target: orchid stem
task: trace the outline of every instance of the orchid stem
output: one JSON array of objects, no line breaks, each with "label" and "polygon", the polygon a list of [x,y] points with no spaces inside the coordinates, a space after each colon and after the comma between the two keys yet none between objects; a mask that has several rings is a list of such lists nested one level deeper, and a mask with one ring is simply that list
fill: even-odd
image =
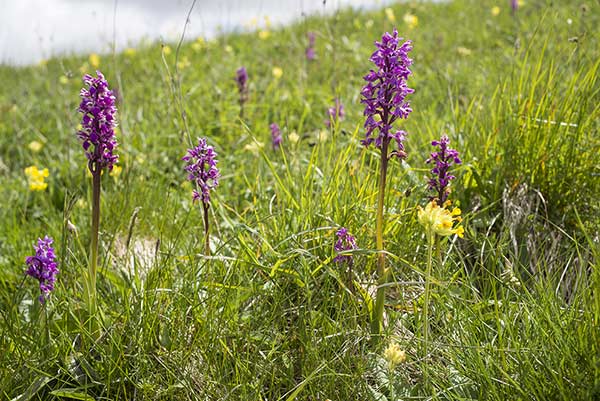
[{"label": "orchid stem", "polygon": [[99,235],[100,209],[101,177],[101,169],[97,169],[96,171],[92,171],[92,176],[93,180],[92,185],[92,220],[91,233],[90,254],[87,279],[85,289],[87,293],[88,311],[90,316],[90,320],[94,320],[97,310],[96,283]]},{"label": "orchid stem", "polygon": [[378,254],[377,257],[377,269],[378,283],[375,306],[372,313],[371,328],[372,340],[374,344],[378,343],[382,328],[383,322],[383,316],[385,300],[385,284],[388,279],[389,269],[386,268],[386,263],[384,251],[383,237],[384,223],[384,206],[388,160],[387,153],[389,141],[384,141],[381,153],[381,166],[379,179],[376,224],[376,246]]},{"label": "orchid stem", "polygon": [[205,256],[209,256],[210,254],[210,248],[209,227],[209,204],[205,202],[203,202],[203,213],[204,223],[205,245]]}]

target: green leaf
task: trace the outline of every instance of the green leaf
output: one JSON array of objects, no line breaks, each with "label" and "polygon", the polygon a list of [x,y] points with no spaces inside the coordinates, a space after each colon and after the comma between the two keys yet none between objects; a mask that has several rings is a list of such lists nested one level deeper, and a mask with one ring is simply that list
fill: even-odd
[{"label": "green leaf", "polygon": [[88,393],[81,392],[82,388],[67,388],[65,389],[53,390],[50,394],[58,397],[62,397],[71,399],[89,401],[95,401],[95,398],[87,394]]},{"label": "green leaf", "polygon": [[50,377],[44,376],[35,380],[28,388],[24,393],[12,399],[11,401],[27,401],[31,400],[33,396],[37,394],[46,384],[53,379]]}]

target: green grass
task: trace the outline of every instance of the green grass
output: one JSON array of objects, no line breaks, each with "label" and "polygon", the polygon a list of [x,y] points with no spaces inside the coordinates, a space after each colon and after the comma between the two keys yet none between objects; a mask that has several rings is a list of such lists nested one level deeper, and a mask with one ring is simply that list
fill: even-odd
[{"label": "green grass", "polygon": [[[99,298],[104,328],[98,341],[87,331],[82,275],[87,268],[91,189],[84,156],[76,137],[81,68],[88,58],[76,56],[49,60],[45,65],[23,68],[0,66],[0,269],[0,399],[14,399],[289,400],[512,399],[600,399],[600,274],[598,270],[600,224],[599,45],[600,7],[594,2],[528,0],[513,18],[506,3],[459,0],[446,4],[417,3],[393,6],[401,35],[414,40],[413,113],[401,126],[408,132],[406,163],[390,163],[385,242],[392,274],[386,305],[386,338],[377,349],[369,341],[370,294],[375,288],[375,213],[378,154],[359,145],[364,134],[360,92],[375,40],[394,27],[381,10],[366,14],[347,10],[327,18],[310,17],[261,41],[256,34],[225,35],[199,48],[185,42],[178,51],[191,65],[176,69],[176,43],[163,58],[159,43],[139,48],[135,54],[101,55],[100,68],[119,95],[121,175],[103,177]],[[446,132],[463,157],[451,195],[464,213],[465,237],[444,242],[444,266],[436,266],[430,313],[429,357],[423,359],[420,317],[428,242],[416,218],[416,206],[426,204],[429,142]],[[193,203],[180,158],[199,135],[216,147],[222,176],[211,207],[213,258],[203,258],[202,213]],[[61,272],[43,324],[35,281],[24,278],[24,261],[37,237],[47,234],[56,238]],[[361,290],[350,291],[347,268],[333,264],[335,232],[342,225],[358,238],[352,273]],[[240,121],[234,70],[244,64],[250,73],[250,100]],[[51,170],[46,192],[30,192],[23,171],[29,164]],[[381,354],[388,341],[396,341],[407,353],[407,360],[390,373]],[[347,117],[331,130],[325,129],[326,110],[337,96],[344,102]],[[281,125],[285,141],[282,152],[271,150],[269,123]],[[317,61],[305,62],[306,31],[317,31]],[[410,32],[401,19],[407,10],[419,17],[419,25]],[[45,145],[35,154],[27,146],[33,139]],[[272,67],[281,66],[284,75],[276,81]],[[495,18],[490,11],[495,4],[503,7]],[[293,131],[301,137],[297,144],[288,139]],[[66,229],[69,220],[78,228],[76,233]],[[254,140],[266,144],[253,152]]]}]

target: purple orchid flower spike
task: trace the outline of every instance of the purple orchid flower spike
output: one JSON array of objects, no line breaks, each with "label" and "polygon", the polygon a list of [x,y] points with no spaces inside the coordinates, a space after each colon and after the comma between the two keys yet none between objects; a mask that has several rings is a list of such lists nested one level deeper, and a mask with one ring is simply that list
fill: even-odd
[{"label": "purple orchid flower spike", "polygon": [[282,137],[280,128],[277,123],[272,123],[270,126],[272,142],[273,149],[275,150],[279,149],[280,146],[282,141]]},{"label": "purple orchid flower spike", "polygon": [[395,28],[393,33],[384,33],[381,42],[375,42],[377,49],[370,58],[377,68],[371,70],[363,79],[368,82],[363,88],[361,92],[363,98],[361,101],[365,106],[364,114],[366,118],[365,126],[366,130],[366,137],[362,142],[365,147],[373,143],[380,149],[386,148],[393,138],[397,145],[397,150],[391,153],[400,158],[405,158],[403,142],[407,133],[401,130],[393,131],[393,124],[398,119],[406,119],[412,111],[409,103],[406,99],[407,95],[411,94],[415,91],[407,86],[407,79],[411,72],[409,68],[413,62],[408,56],[408,52],[412,50],[412,41],[399,42],[403,39],[398,37],[398,33]]},{"label": "purple orchid flower spike", "polygon": [[83,77],[83,81],[89,87],[81,89],[80,93],[81,101],[78,111],[83,114],[81,128],[77,133],[78,138],[82,141],[82,145],[86,153],[89,168],[92,173],[98,172],[104,168],[111,170],[118,160],[118,156],[114,153],[118,144],[115,137],[116,117],[115,97],[102,73],[97,71],[97,78],[87,74]]},{"label": "purple orchid flower spike", "polygon": [[200,200],[205,204],[210,204],[210,191],[217,187],[219,182],[220,173],[217,167],[217,155],[212,146],[208,145],[206,139],[200,138],[197,146],[187,150],[187,154],[181,159],[187,162],[185,169],[188,173],[188,179],[197,185],[197,189],[193,189],[192,196],[194,201]]},{"label": "purple orchid flower spike", "polygon": [[41,303],[45,302],[49,295],[54,289],[54,285],[56,281],[56,276],[59,272],[57,265],[55,251],[51,245],[53,241],[52,237],[45,236],[43,240],[38,238],[37,246],[34,246],[35,251],[35,255],[26,257],[26,263],[28,267],[25,274],[38,280],[41,293],[39,299]]},{"label": "purple orchid flower spike", "polygon": [[453,164],[462,164],[459,156],[459,152],[453,149],[449,148],[450,139],[444,134],[439,141],[435,140],[431,143],[440,149],[436,152],[432,152],[426,163],[430,163],[435,162],[435,166],[431,169],[431,177],[428,182],[428,188],[436,194],[430,197],[430,200],[435,200],[440,207],[443,207],[447,200],[450,192],[450,181],[456,178],[448,172]]},{"label": "purple orchid flower spike", "polygon": [[338,263],[347,263],[351,264],[353,259],[352,255],[346,254],[348,255],[339,254],[342,252],[357,249],[357,246],[355,237],[349,234],[347,228],[342,227],[336,232],[337,240],[334,246],[335,251],[338,253],[333,260]]}]

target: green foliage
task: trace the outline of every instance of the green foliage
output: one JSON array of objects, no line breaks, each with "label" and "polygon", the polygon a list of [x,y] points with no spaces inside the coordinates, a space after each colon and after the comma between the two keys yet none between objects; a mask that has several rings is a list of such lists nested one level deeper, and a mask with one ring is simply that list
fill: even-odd
[{"label": "green foliage", "polygon": [[[68,56],[27,68],[0,67],[0,232],[0,399],[304,400],[398,399],[597,399],[600,395],[600,287],[598,231],[600,224],[598,44],[599,7],[594,3],[528,0],[513,18],[506,2],[450,1],[393,5],[400,34],[414,40],[413,112],[402,128],[408,132],[406,163],[390,162],[385,246],[392,271],[386,306],[386,338],[403,346],[408,360],[390,372],[381,356],[383,350],[370,347],[368,327],[375,282],[375,212],[378,157],[361,146],[363,120],[359,94],[374,42],[393,26],[382,10],[367,12],[344,10],[330,17],[308,17],[261,40],[256,33],[227,35],[202,43],[192,40],[161,54],[160,44],[143,45],[134,52],[100,56],[100,68],[119,95],[121,174],[115,177],[104,174],[97,298],[104,329],[99,340],[87,331],[81,275],[87,265],[92,180],[86,175],[84,155],[75,136],[81,72],[91,70],[86,57]],[[427,360],[421,359],[420,311],[423,305],[423,274],[427,252],[425,235],[416,220],[416,205],[425,205],[429,142],[446,132],[463,156],[451,196],[464,212],[465,238],[444,241],[443,266],[434,266]],[[211,207],[212,258],[203,258],[202,213],[193,203],[180,159],[197,136],[206,136],[218,153],[222,178]],[[37,304],[36,284],[23,278],[24,260],[37,236],[54,236],[60,263],[57,288],[45,310]],[[360,244],[351,269],[333,263],[335,230],[345,225]],[[51,170],[46,192],[30,192],[23,171],[29,164]],[[250,89],[243,121],[239,119],[235,70],[242,65],[248,68]],[[348,114],[330,130],[325,127],[326,110],[339,97]],[[268,125],[276,121],[283,129],[283,150],[272,151]],[[306,32],[317,32],[315,62],[305,61]],[[419,25],[410,30],[401,18],[407,11],[419,17]],[[32,140],[44,144],[39,154],[27,148]],[[271,69],[281,67],[284,75],[275,80]],[[490,12],[496,4],[502,9],[497,17]]]}]

